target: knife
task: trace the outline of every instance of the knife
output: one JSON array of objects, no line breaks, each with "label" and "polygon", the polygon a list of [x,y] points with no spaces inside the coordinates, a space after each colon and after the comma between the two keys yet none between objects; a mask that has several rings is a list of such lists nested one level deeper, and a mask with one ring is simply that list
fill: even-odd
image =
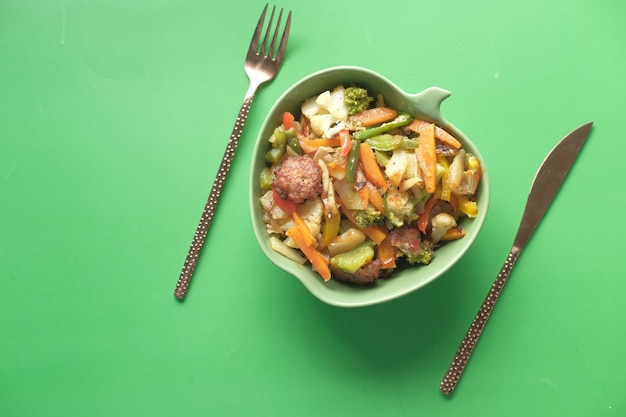
[{"label": "knife", "polygon": [[485,326],[519,256],[556,194],[590,133],[593,121],[576,129],[563,138],[549,153],[538,170],[532,184],[519,228],[511,249],[502,268],[460,345],[454,358],[440,385],[441,390],[445,395],[453,392],[485,327]]}]

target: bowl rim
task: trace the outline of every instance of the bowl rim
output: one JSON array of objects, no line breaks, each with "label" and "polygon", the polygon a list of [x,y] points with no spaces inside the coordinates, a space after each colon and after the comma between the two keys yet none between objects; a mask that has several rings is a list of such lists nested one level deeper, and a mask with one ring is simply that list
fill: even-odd
[{"label": "bowl rim", "polygon": [[[251,161],[249,180],[249,201],[251,218],[256,239],[263,253],[273,264],[296,278],[318,299],[328,304],[339,307],[362,307],[382,303],[396,299],[422,288],[442,276],[462,258],[472,245],[480,233],[486,219],[490,203],[490,183],[487,165],[475,144],[462,132],[444,118],[440,111],[440,104],[452,93],[439,87],[429,87],[415,94],[409,93],[384,76],[373,70],[359,66],[341,65],[318,70],[302,77],[283,92],[269,109],[257,134]],[[321,79],[337,77],[346,81],[331,81],[322,88],[331,89],[337,85],[349,83],[348,74],[358,74],[362,78],[368,77],[389,89],[394,95],[403,99],[408,103],[429,98],[429,105],[434,107],[430,113],[419,115],[437,123],[453,132],[463,144],[464,149],[469,147],[480,160],[483,174],[479,188],[479,200],[480,211],[477,217],[469,220],[473,233],[469,233],[462,240],[447,243],[444,247],[455,243],[462,242],[458,249],[447,256],[447,261],[422,274],[425,278],[388,291],[375,291],[381,284],[368,288],[356,288],[365,296],[345,296],[346,292],[320,291],[320,285],[327,286],[319,276],[316,281],[303,277],[302,270],[308,268],[309,272],[318,275],[310,269],[310,265],[300,266],[272,250],[268,245],[269,237],[264,229],[265,223],[254,213],[260,213],[260,206],[258,200],[260,193],[256,194],[254,188],[258,181],[259,170],[255,169],[259,164],[260,152],[265,150],[268,129],[272,129],[280,123],[277,116],[286,110],[285,101],[292,101],[299,104],[306,98],[325,90],[317,88],[309,95],[300,91],[310,83]],[[292,99],[294,93],[300,94],[297,100]],[[400,277],[393,277],[387,280],[378,281],[390,281]],[[408,268],[415,271],[422,267]],[[349,285],[338,283],[344,287]],[[428,268],[431,264],[422,268]]]}]

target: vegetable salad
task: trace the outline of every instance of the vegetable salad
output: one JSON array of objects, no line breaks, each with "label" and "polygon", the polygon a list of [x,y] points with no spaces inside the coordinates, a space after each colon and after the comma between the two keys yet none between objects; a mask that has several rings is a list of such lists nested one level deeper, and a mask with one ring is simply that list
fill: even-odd
[{"label": "vegetable salad", "polygon": [[481,165],[477,157],[464,150],[461,143],[442,127],[385,105],[383,96],[372,97],[365,88],[340,85],[302,102],[297,121],[294,114],[285,111],[281,123],[268,139],[270,146],[265,156],[267,165],[260,174],[259,182],[264,219],[272,248],[293,261],[301,264],[310,263],[324,281],[334,279],[359,285],[372,285],[379,279],[388,277],[401,265],[416,266],[429,264],[436,255],[436,249],[449,241],[464,238],[465,232],[459,224],[460,218],[477,216],[476,191],[482,175]]}]

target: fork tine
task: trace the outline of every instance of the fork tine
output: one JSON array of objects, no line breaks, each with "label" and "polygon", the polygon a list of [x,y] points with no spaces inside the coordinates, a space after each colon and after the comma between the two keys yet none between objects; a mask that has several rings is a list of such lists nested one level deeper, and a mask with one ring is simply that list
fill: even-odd
[{"label": "fork tine", "polygon": [[260,38],[263,29],[266,13],[268,6],[267,2],[256,26],[250,45],[249,49],[249,53],[256,53],[257,51]]},{"label": "fork tine", "polygon": [[268,39],[271,32],[272,25],[274,17],[275,10],[276,6],[273,6],[271,15],[268,23],[266,32],[261,47],[258,52],[262,55],[264,55],[266,50],[267,44]]},{"label": "fork tine", "polygon": [[284,57],[289,35],[291,21],[292,13],[293,12],[289,11],[284,31],[282,36],[280,46],[276,58],[276,63],[280,66]]},{"label": "fork tine", "polygon": [[[283,9],[280,9],[280,11],[274,32],[270,48],[266,56],[267,56],[273,59],[274,57],[274,52],[277,38],[280,27],[280,25],[282,18]],[[271,29],[272,28],[268,28],[268,34]]]}]

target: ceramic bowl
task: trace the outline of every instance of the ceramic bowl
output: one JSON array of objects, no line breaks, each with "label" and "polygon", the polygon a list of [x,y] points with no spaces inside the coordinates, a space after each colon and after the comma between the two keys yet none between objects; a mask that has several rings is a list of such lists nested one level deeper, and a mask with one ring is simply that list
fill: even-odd
[{"label": "ceramic bowl", "polygon": [[[432,87],[415,94],[408,93],[386,78],[371,70],[352,66],[341,66],[326,69],[310,74],[297,82],[281,95],[270,110],[259,132],[252,157],[249,184],[249,198],[253,229],[261,249],[272,263],[295,277],[315,296],[328,304],[344,307],[367,306],[392,300],[419,289],[441,276],[453,266],[467,251],[476,239],[487,215],[490,190],[488,171],[477,147],[464,134],[445,119],[440,112],[440,105],[452,93],[440,88]],[[436,123],[450,132],[462,143],[464,148],[478,157],[484,170],[482,179],[477,192],[478,216],[473,219],[463,219],[460,224],[466,231],[466,237],[450,242],[438,249],[431,264],[397,271],[390,279],[379,279],[376,285],[371,287],[359,287],[348,285],[333,279],[325,283],[309,264],[299,265],[272,250],[262,216],[262,209],[260,203],[259,174],[266,165],[264,157],[270,145],[267,140],[275,127],[281,123],[283,111],[289,111],[299,117],[301,103],[307,98],[333,88],[340,84],[347,86],[353,84],[367,88],[372,96],[382,93],[388,106]]]}]

